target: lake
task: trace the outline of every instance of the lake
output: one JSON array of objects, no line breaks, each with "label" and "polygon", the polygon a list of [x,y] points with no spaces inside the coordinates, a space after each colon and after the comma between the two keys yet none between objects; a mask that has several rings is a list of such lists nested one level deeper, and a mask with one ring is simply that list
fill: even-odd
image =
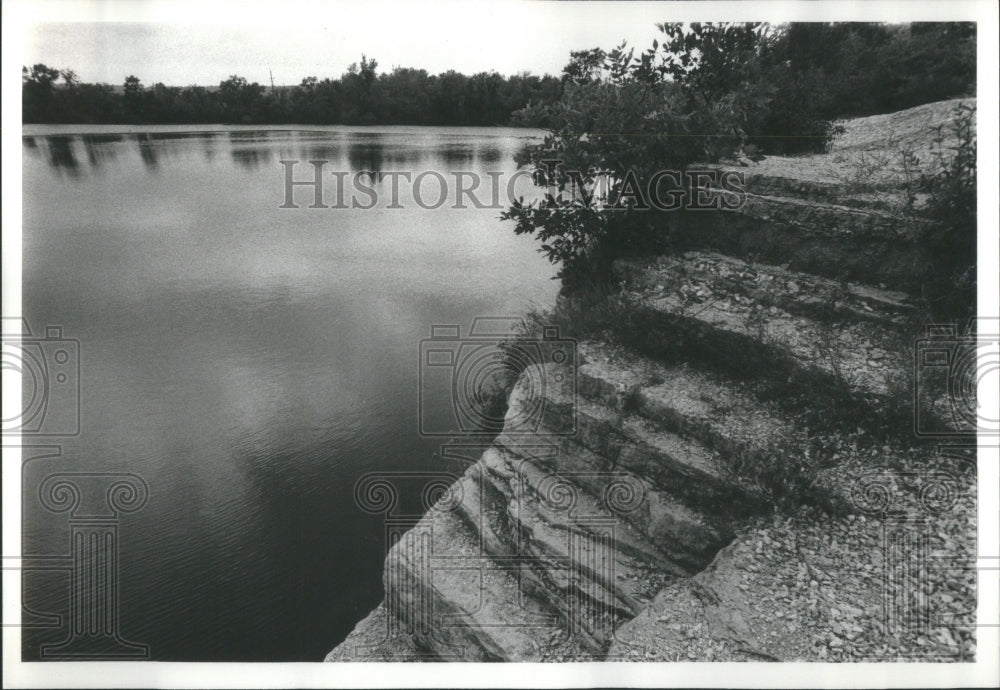
[{"label": "lake", "polygon": [[[79,340],[80,430],[76,436],[48,438],[44,427],[34,442],[61,445],[61,454],[26,465],[24,485],[24,552],[42,557],[68,553],[71,516],[39,506],[39,481],[55,472],[132,473],[148,485],[148,502],[117,522],[119,635],[127,641],[146,644],[153,660],[320,661],[381,599],[384,521],[359,509],[352,493],[359,477],[373,471],[432,472],[456,465],[438,457],[440,439],[421,437],[418,416],[419,347],[436,323],[468,326],[475,316],[511,315],[552,303],[559,287],[532,237],[516,236],[495,208],[420,208],[404,184],[398,208],[312,208],[313,188],[301,184],[292,190],[298,208],[285,208],[285,169],[291,159],[294,181],[313,179],[309,159],[326,161],[322,173],[368,171],[371,185],[384,197],[392,171],[512,175],[514,152],[540,132],[498,128],[331,127],[323,128],[36,126],[23,129],[23,312],[36,338],[49,326],[62,326],[62,337]],[[25,628],[23,658],[37,659],[42,645],[66,639],[66,618],[57,626],[50,614],[66,615],[71,582],[68,570],[29,570],[24,576],[26,611],[44,624]],[[434,182],[428,180],[424,197],[436,200]],[[324,191],[333,206],[333,175]]]}]

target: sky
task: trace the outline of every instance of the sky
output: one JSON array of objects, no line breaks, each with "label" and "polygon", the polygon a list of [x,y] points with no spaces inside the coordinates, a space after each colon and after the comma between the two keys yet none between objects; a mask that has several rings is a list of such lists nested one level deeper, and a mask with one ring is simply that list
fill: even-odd
[{"label": "sky", "polygon": [[572,50],[613,47],[624,41],[643,50],[659,35],[655,23],[666,21],[854,21],[955,20],[976,4],[904,1],[858,2],[852,0],[741,2],[733,0],[706,2],[561,2],[538,0],[135,0],[7,0],[3,3],[5,64],[11,55],[22,55],[21,64],[73,69],[82,81],[122,84],[126,76],[135,75],[146,85],[215,85],[234,74],[267,85],[272,72],[277,85],[297,84],[305,76],[337,77],[364,53],[378,60],[380,72],[396,66],[423,68],[433,74],[452,69],[468,74],[492,70],[508,75],[522,71],[559,75]]},{"label": "sky", "polygon": [[493,70],[505,75],[522,71],[559,75],[571,51],[595,47],[612,48],[623,40],[646,48],[658,34],[655,24],[664,20],[664,4],[652,3],[625,4],[530,2],[446,2],[424,3],[335,1],[281,5],[251,4],[251,11],[223,2],[182,2],[139,2],[132,6],[106,2],[84,2],[65,7],[69,12],[43,12],[42,23],[34,24],[24,36],[24,64],[44,63],[52,67],[74,69],[81,81],[121,84],[130,73],[138,76],[145,85],[214,85],[235,73],[263,84],[269,83],[271,70],[276,84],[298,84],[304,76],[337,77],[364,53],[378,60],[380,72],[399,66],[423,68],[434,74],[451,69],[469,74]]}]

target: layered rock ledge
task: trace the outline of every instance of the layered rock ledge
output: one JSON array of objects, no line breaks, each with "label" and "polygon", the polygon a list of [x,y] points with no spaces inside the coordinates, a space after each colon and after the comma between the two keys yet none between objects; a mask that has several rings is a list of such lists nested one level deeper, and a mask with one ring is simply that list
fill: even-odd
[{"label": "layered rock ledge", "polygon": [[738,209],[677,219],[662,230],[663,254],[619,261],[615,317],[603,335],[576,342],[576,356],[559,362],[544,355],[525,369],[510,394],[504,429],[413,524],[402,525],[385,561],[385,599],[326,659],[330,661],[791,660],[970,660],[975,658],[976,560],[975,450],[955,445],[944,451],[913,436],[914,424],[953,434],[965,432],[950,382],[926,377],[914,355],[922,324],[916,289],[929,258],[923,237],[932,224],[916,210],[891,203],[902,182],[888,173],[868,193],[827,174],[858,151],[887,146],[870,132],[896,122],[905,139],[920,143],[954,103],[850,122],[838,147],[824,158],[769,160],[749,174],[747,203]]}]

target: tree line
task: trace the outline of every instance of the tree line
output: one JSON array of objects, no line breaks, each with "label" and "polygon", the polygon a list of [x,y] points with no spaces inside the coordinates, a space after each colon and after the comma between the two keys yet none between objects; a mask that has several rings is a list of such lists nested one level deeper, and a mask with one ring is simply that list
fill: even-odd
[{"label": "tree line", "polygon": [[296,86],[266,87],[234,74],[214,88],[198,86],[169,87],[159,83],[147,88],[136,76],[128,76],[120,90],[106,84],[81,84],[72,70],[52,68],[42,64],[22,68],[23,118],[24,123],[122,123],[185,124],[218,123],[245,124],[386,124],[479,126],[520,124],[516,113],[529,105],[542,105],[557,101],[563,91],[560,78],[521,73],[506,77],[494,72],[482,72],[469,76],[452,70],[434,76],[422,69],[398,67],[389,72],[377,73],[377,60],[362,56],[362,61],[351,65],[339,79],[306,77]]},{"label": "tree line", "polygon": [[[801,23],[765,28],[756,24],[681,24],[646,58],[662,79],[686,83],[692,96],[713,101],[713,107],[734,107],[747,115],[741,125],[763,145],[775,135],[802,135],[776,140],[781,148],[794,149],[796,140],[808,149],[829,119],[890,112],[933,101],[974,93],[976,34],[972,23],[919,23],[892,25],[869,23]],[[271,88],[233,74],[216,87],[147,85],[130,75],[121,86],[81,83],[74,71],[38,64],[22,68],[23,118],[25,123],[284,124],[530,125],[548,127],[550,107],[564,98],[567,84],[576,85],[599,79],[608,52],[596,49],[573,52],[560,77],[522,73],[506,77],[492,71],[470,76],[454,71],[433,75],[422,69],[399,67],[379,74],[377,60],[364,56],[337,78],[306,77],[297,85]]]}]

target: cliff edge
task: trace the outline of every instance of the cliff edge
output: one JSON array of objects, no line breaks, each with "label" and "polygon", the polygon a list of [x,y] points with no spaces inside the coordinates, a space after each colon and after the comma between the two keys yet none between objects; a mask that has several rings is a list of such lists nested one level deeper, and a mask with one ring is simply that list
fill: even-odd
[{"label": "cliff edge", "polygon": [[[956,413],[953,374],[925,370],[914,355],[926,323],[918,297],[922,277],[935,258],[926,237],[934,228],[911,185],[910,152],[924,150],[959,102],[950,101],[848,122],[829,154],[720,167],[745,174],[745,199],[730,210],[670,217],[659,231],[661,252],[615,263],[616,292],[601,303],[611,317],[578,339],[572,358],[549,357],[541,346],[511,391],[503,431],[450,487],[434,495],[423,518],[401,527],[384,565],[385,600],[327,657],[327,661],[794,660],[972,660],[975,656],[976,471],[974,449],[919,440],[915,430],[968,436],[967,419]],[[568,295],[577,312],[595,307]]]}]

